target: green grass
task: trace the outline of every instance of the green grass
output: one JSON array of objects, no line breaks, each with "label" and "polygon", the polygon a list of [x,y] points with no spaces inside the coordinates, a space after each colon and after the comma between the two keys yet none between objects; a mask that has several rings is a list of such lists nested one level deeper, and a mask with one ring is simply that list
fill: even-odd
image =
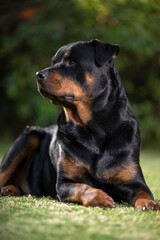
[{"label": "green grass", "polygon": [[[103,210],[99,208],[88,208],[72,204],[60,203],[49,198],[40,198],[40,199],[30,196],[25,197],[0,197],[0,239],[5,240],[11,239],[20,240],[35,240],[33,239],[42,240],[54,239],[57,240],[92,240],[137,239],[142,239],[149,240],[160,239],[160,212],[154,212],[150,211],[146,212],[140,212],[125,204],[121,205],[118,205],[116,209]],[[143,151],[141,156],[142,160],[141,163],[146,180],[154,195],[156,200],[160,200],[160,156],[158,152]]]}]

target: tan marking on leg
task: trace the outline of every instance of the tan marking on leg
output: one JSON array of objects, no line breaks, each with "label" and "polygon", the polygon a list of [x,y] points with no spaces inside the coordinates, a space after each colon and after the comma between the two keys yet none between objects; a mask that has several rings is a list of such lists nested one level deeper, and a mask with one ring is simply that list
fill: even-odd
[{"label": "tan marking on leg", "polygon": [[24,194],[30,194],[30,189],[27,180],[29,169],[30,166],[32,161],[32,157],[34,153],[39,145],[39,139],[35,138],[36,137],[31,137],[30,140],[30,146],[28,150],[27,156],[23,166],[22,166],[20,170],[18,168],[18,172],[14,174],[11,180],[11,183],[13,180],[14,184],[15,184],[21,188]]},{"label": "tan marking on leg", "polygon": [[84,184],[80,184],[76,183],[77,184],[73,184],[74,188],[73,191],[74,191],[73,195],[69,196],[67,199],[67,201],[77,203],[79,203],[85,206],[99,207],[104,208],[114,208],[116,207],[114,203],[113,204],[113,199],[105,193],[102,190],[91,187],[88,185]]},{"label": "tan marking on leg", "polygon": [[72,179],[81,178],[85,177],[85,176],[89,169],[89,166],[85,165],[82,161],[77,159],[75,162],[73,159],[72,159],[68,157],[66,159],[66,157],[61,159],[60,166],[63,172],[67,178]]},{"label": "tan marking on leg", "polygon": [[1,196],[20,196],[21,195],[21,191],[20,190],[17,186],[12,185],[8,185],[6,186],[1,188],[0,190]]},{"label": "tan marking on leg", "polygon": [[147,193],[143,191],[139,191],[134,198],[132,202],[132,206],[136,207],[137,201],[138,200],[142,201],[140,200],[144,199],[147,199],[151,200],[151,198]]},{"label": "tan marking on leg", "polygon": [[[20,151],[18,155],[16,155],[8,169],[3,172],[0,173],[0,187],[2,187],[6,185],[8,181],[12,178],[13,175],[16,171],[19,165],[24,158],[28,156],[31,157],[31,156],[36,149],[39,145],[39,140],[35,137],[30,137],[28,142],[26,146],[23,147],[21,151]],[[20,174],[24,176],[24,174],[23,170],[22,172],[17,173],[18,175],[14,177],[17,178],[12,180],[16,181],[16,180]],[[26,167],[27,163],[28,164],[27,160],[24,166]],[[21,184],[21,182],[18,183]],[[23,172],[23,174],[21,173]]]},{"label": "tan marking on leg", "polygon": [[160,211],[160,206],[156,201],[152,200],[150,196],[145,192],[143,191],[139,191],[133,199],[131,205],[139,210],[147,210]]},{"label": "tan marking on leg", "polygon": [[120,183],[123,182],[128,182],[132,180],[136,176],[137,172],[137,166],[134,162],[130,162],[132,163],[125,164],[122,166],[109,169],[108,169],[103,172],[98,173],[97,176],[100,178],[107,180],[107,181]]}]

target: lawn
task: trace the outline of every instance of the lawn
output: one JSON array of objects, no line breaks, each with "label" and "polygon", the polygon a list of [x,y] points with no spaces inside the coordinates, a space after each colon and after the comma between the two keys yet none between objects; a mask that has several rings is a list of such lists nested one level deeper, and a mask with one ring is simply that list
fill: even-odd
[{"label": "lawn", "polygon": [[[150,211],[146,212],[140,212],[125,204],[121,205],[118,205],[116,209],[103,210],[99,208],[87,208],[72,204],[60,203],[49,198],[42,198],[38,199],[29,195],[25,197],[0,197],[0,240],[6,240],[10,239],[19,240],[35,240],[33,239],[42,240],[47,240],[51,239],[60,240],[92,240],[136,239],[136,240],[141,239],[149,240],[160,239],[160,212],[154,212]],[[141,163],[146,180],[154,195],[156,200],[160,200],[160,156],[158,152],[148,151],[143,151],[141,155]]]}]

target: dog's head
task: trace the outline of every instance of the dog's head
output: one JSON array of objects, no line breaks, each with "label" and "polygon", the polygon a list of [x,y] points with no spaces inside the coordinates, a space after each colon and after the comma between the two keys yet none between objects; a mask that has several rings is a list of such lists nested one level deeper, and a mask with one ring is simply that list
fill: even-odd
[{"label": "dog's head", "polygon": [[[63,106],[68,120],[74,120],[82,125],[86,125],[91,118],[91,106],[93,101],[98,94],[103,88],[107,86],[107,79],[103,76],[107,74],[107,69],[113,67],[113,62],[119,52],[119,48],[118,45],[106,43],[104,43],[98,40],[92,40],[88,42],[78,42],[69,44],[59,49],[55,55],[52,60],[52,66],[40,71],[36,73],[37,77],[38,91],[45,97],[49,98],[52,103]],[[105,73],[103,72],[105,67]]]}]

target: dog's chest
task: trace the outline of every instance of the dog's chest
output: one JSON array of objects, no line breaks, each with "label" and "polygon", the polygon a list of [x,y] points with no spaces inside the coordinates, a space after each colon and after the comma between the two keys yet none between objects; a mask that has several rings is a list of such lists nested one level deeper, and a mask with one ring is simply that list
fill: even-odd
[{"label": "dog's chest", "polygon": [[78,179],[85,179],[91,172],[91,167],[87,164],[81,160],[79,159],[77,159],[75,160],[69,157],[65,158],[61,158],[60,164],[60,168],[65,176],[68,178],[73,180]]}]

